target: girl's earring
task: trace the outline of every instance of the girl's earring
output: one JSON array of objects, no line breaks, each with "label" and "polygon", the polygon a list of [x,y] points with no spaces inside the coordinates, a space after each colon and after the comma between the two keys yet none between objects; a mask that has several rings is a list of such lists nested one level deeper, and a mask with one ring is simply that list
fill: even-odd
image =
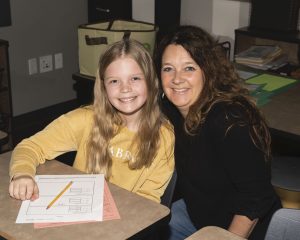
[{"label": "girl's earring", "polygon": [[164,91],[161,96],[161,97],[163,100],[165,96]]}]

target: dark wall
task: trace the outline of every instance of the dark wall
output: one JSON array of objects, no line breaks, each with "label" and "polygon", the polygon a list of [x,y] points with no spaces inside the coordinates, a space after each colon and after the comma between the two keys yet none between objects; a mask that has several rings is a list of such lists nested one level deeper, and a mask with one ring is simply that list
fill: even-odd
[{"label": "dark wall", "polygon": [[10,1],[8,0],[1,0],[0,3],[0,26],[7,26],[11,25],[11,18],[10,5]]},{"label": "dark wall", "polygon": [[286,32],[288,31],[297,32],[297,30],[299,11],[300,1],[298,0],[251,0],[251,8],[250,27],[254,29],[260,29],[274,31],[281,31]]},{"label": "dark wall", "polygon": [[104,21],[110,19],[124,19],[128,20],[132,19],[132,0],[89,0],[88,3],[88,16],[89,22],[93,22]]},{"label": "dark wall", "polygon": [[181,0],[155,0],[155,23],[159,28],[159,32],[157,37],[159,42],[162,35],[172,28],[179,25],[181,23],[180,22]]}]

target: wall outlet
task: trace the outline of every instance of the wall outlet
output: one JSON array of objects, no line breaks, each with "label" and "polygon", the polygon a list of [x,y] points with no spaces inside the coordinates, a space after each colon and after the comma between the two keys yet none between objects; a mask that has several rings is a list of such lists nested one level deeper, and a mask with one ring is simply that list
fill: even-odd
[{"label": "wall outlet", "polygon": [[63,68],[63,55],[62,53],[58,53],[54,55],[54,57],[55,69],[59,69]]},{"label": "wall outlet", "polygon": [[39,57],[40,69],[40,73],[48,72],[53,70],[52,55],[45,55],[47,56],[43,56]]},{"label": "wall outlet", "polygon": [[28,60],[29,75],[32,75],[38,73],[38,69],[37,60],[36,58],[32,58]]}]

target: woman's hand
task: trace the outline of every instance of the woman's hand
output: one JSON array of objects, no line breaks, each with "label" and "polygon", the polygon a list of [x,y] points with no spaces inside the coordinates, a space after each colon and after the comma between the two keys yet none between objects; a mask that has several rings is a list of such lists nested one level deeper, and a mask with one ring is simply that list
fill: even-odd
[{"label": "woman's hand", "polygon": [[19,176],[15,176],[12,180],[9,186],[9,192],[10,196],[16,199],[24,200],[28,200],[30,199],[31,201],[36,200],[39,196],[39,190],[37,185],[35,181],[32,177],[28,176],[21,175]]}]

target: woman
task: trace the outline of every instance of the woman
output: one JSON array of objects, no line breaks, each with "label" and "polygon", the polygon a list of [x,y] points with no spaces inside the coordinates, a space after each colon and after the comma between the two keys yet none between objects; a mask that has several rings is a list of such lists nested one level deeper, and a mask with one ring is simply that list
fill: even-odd
[{"label": "woman", "polygon": [[206,31],[194,26],[180,26],[174,31],[166,35],[159,44],[156,53],[157,72],[161,74],[161,84],[163,91],[163,109],[175,127],[175,163],[178,176],[178,185],[182,198],[172,204],[172,218],[170,222],[170,239],[183,239],[204,226],[212,225],[222,227],[240,236],[251,239],[263,239],[272,214],[281,206],[280,202],[271,185],[268,164],[271,157],[270,148],[270,135],[265,121],[257,108],[248,95],[248,91],[239,84],[239,77],[214,40]]}]

